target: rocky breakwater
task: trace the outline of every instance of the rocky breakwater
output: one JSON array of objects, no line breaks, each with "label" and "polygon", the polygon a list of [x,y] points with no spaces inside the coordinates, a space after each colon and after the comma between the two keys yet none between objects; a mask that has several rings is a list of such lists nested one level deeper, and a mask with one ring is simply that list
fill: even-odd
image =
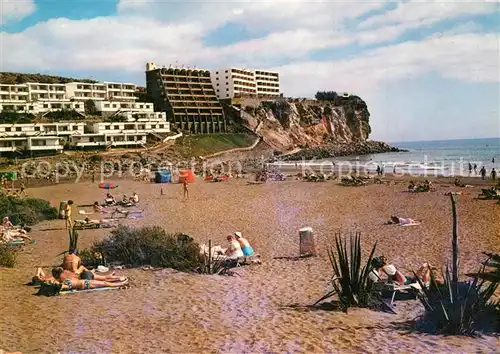
[{"label": "rocky breakwater", "polygon": [[338,156],[380,153],[400,150],[385,143],[368,140],[371,130],[369,123],[370,114],[366,104],[359,96],[344,97],[335,95],[326,100],[290,99],[280,99],[270,102],[259,102],[242,106],[240,123],[255,132],[278,155],[283,155],[282,158],[289,160],[333,157]]}]

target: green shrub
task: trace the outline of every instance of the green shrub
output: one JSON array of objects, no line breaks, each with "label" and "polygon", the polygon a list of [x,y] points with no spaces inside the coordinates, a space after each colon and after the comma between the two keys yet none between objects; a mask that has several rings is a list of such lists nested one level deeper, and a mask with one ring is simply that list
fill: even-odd
[{"label": "green shrub", "polygon": [[13,224],[24,225],[33,225],[43,220],[50,220],[58,218],[58,212],[56,208],[52,207],[48,201],[40,199],[32,198],[21,199],[9,196],[0,196],[0,216],[8,216]]},{"label": "green shrub", "polygon": [[5,267],[12,268],[15,266],[17,259],[17,254],[15,249],[14,248],[4,244],[0,244],[0,266]]},{"label": "green shrub", "polygon": [[118,262],[123,264],[135,266],[148,265],[155,267],[165,267],[172,268],[183,271],[192,271],[200,264],[199,245],[193,241],[190,237],[166,233],[162,228],[155,226],[151,227],[135,228],[122,225],[111,231],[110,237],[94,245],[89,251],[93,253],[99,253],[109,262]]},{"label": "green shrub", "polygon": [[498,272],[485,273],[485,266],[499,267],[497,263],[489,263],[490,259],[500,259],[488,254],[490,258],[478,273],[472,274],[473,280],[469,282],[459,281],[459,273],[457,221],[456,204],[454,196],[450,194],[453,218],[452,249],[452,266],[446,268],[444,285],[438,284],[431,272],[431,281],[428,288],[417,278],[423,290],[418,297],[426,310],[417,322],[417,329],[426,332],[436,334],[461,335],[474,335],[478,332],[500,332],[500,305],[498,301],[494,301],[492,297],[499,285]]},{"label": "green shrub", "polygon": [[372,305],[372,282],[369,278],[369,275],[372,270],[372,260],[376,247],[375,243],[366,262],[362,265],[360,233],[357,233],[353,236],[351,236],[349,246],[347,246],[347,241],[338,234],[335,237],[336,247],[328,250],[329,257],[333,271],[331,283],[333,289],[317,301],[315,305],[337,294],[341,308],[345,311],[350,307],[366,307]]}]

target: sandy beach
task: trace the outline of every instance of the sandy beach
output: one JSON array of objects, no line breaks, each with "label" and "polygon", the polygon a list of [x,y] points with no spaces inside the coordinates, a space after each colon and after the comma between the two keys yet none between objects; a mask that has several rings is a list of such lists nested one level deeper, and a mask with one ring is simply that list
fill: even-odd
[{"label": "sandy beach", "polygon": [[[131,288],[123,290],[71,295],[50,298],[33,296],[37,290],[25,285],[34,274],[36,266],[53,266],[61,261],[55,256],[68,248],[68,238],[63,219],[37,224],[31,234],[37,243],[26,247],[20,252],[18,265],[13,269],[0,268],[0,349],[27,353],[380,353],[492,353],[498,350],[500,339],[487,336],[479,338],[430,336],[407,331],[403,325],[424,310],[417,300],[396,302],[396,315],[352,308],[348,313],[298,309],[293,305],[310,305],[325,293],[331,272],[326,250],[338,231],[348,235],[356,231],[362,231],[362,246],[366,254],[377,241],[377,254],[383,254],[406,274],[418,268],[421,263],[428,262],[440,266],[451,260],[451,210],[449,198],[444,195],[447,191],[459,191],[458,204],[461,274],[477,270],[483,251],[498,252],[500,248],[500,206],[493,201],[475,200],[481,187],[462,188],[436,183],[436,191],[425,193],[406,193],[406,183],[372,184],[362,187],[341,187],[334,182],[312,183],[297,181],[271,182],[261,185],[247,185],[245,180],[234,179],[224,183],[206,183],[199,180],[190,186],[190,200],[182,201],[182,185],[163,185],[121,180],[115,195],[139,193],[146,218],[122,222],[134,226],[160,225],[170,232],[184,232],[204,244],[210,239],[216,244],[225,244],[225,235],[240,230],[262,257],[263,264],[238,268],[236,277],[208,276],[180,273],[169,269],[159,270],[125,269],[119,272],[131,278]],[[105,192],[89,182],[32,188],[28,189],[29,196],[47,199],[55,206],[62,200],[74,199],[76,205],[102,201]],[[298,256],[298,230],[305,226],[312,227],[318,240],[319,257],[299,260],[275,259]],[[80,232],[80,250],[107,236],[110,230],[87,230]],[[404,227],[383,224],[392,214],[422,220],[420,226]],[[159,195],[162,185],[165,195]]]}]

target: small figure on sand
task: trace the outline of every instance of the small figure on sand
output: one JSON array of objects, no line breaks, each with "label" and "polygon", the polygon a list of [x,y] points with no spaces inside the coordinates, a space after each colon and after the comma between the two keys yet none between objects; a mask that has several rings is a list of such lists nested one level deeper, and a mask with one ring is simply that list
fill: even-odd
[{"label": "small figure on sand", "polygon": [[20,189],[19,196],[27,196],[26,188],[24,182],[21,182],[20,185]]},{"label": "small figure on sand", "polygon": [[164,195],[164,191],[162,186],[160,189],[160,195],[163,196]]},{"label": "small figure on sand", "polygon": [[95,171],[92,171],[92,174],[91,179],[92,183],[95,183]]},{"label": "small figure on sand", "polygon": [[472,170],[473,168],[471,163],[469,163],[468,165],[469,177],[472,173]]},{"label": "small figure on sand", "polygon": [[189,199],[189,196],[188,183],[187,179],[184,179],[183,182],[183,195],[184,199]]},{"label": "small figure on sand", "polygon": [[476,176],[477,174],[477,164],[475,164],[473,165],[474,173]]},{"label": "small figure on sand", "polygon": [[493,156],[492,161],[493,165],[495,162],[495,158]]},{"label": "small figure on sand", "polygon": [[73,201],[71,200],[69,200],[64,207],[64,211],[65,223],[66,229],[70,230],[73,226],[73,223],[71,218],[72,214],[72,209]]},{"label": "small figure on sand", "polygon": [[483,165],[480,170],[480,174],[483,181],[486,177],[486,169]]},{"label": "small figure on sand", "polygon": [[495,169],[496,168],[492,168],[491,173],[491,178],[492,180],[496,180],[497,173]]}]

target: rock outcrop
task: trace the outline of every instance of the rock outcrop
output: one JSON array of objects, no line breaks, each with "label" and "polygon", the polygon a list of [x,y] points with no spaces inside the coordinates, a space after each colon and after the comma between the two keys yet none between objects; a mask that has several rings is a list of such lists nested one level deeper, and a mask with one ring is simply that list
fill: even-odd
[{"label": "rock outcrop", "polygon": [[[288,158],[317,157],[327,157],[351,154],[364,154],[398,150],[384,143],[367,141],[371,130],[369,123],[370,114],[365,102],[357,96],[348,97],[339,97],[334,101],[322,101],[299,99],[284,99],[271,102],[244,102],[240,115],[240,123],[253,131],[276,152],[289,155]],[[298,153],[295,157],[294,151]]]}]

